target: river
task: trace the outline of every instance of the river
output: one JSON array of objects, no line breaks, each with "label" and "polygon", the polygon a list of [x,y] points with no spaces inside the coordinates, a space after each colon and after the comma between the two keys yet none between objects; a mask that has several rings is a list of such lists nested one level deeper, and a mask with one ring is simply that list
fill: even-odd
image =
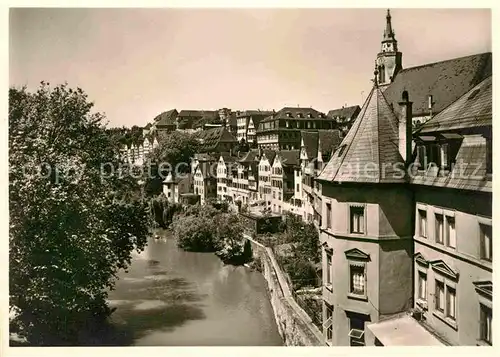
[{"label": "river", "polygon": [[224,265],[213,253],[201,253],[185,252],[177,247],[173,238],[166,232],[162,232],[162,239],[149,241],[145,250],[140,254],[135,254],[128,272],[121,273],[115,289],[109,295],[110,305],[117,308],[112,317],[112,323],[123,336],[119,344],[146,346],[270,346],[283,344],[276,325],[266,289],[266,281],[260,273],[247,268]]}]

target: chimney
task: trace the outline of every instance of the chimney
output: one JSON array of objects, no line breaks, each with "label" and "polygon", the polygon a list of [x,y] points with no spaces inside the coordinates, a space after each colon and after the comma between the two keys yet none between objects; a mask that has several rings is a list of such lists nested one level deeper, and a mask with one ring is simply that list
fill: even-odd
[{"label": "chimney", "polygon": [[413,103],[409,101],[409,94],[405,89],[402,94],[402,100],[400,103],[399,101],[400,109],[398,134],[399,138],[399,151],[402,157],[407,165],[411,159],[412,151],[412,105]]},{"label": "chimney", "polygon": [[432,95],[428,95],[428,103],[429,115],[430,119],[432,116],[432,111],[434,102],[433,101],[433,97]]}]

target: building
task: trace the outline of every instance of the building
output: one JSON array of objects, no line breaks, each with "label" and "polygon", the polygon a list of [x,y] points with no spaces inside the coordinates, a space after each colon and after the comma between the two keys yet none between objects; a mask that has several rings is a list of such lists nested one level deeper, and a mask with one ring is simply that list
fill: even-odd
[{"label": "building", "polygon": [[154,118],[152,125],[150,129],[151,132],[158,131],[167,131],[167,132],[176,130],[177,127],[176,120],[179,113],[176,109],[171,109],[160,114]]},{"label": "building", "polygon": [[358,105],[354,106],[344,107],[337,109],[331,110],[327,113],[327,117],[335,120],[335,128],[338,129],[345,135],[349,130],[361,109]]},{"label": "building", "polygon": [[190,174],[185,174],[181,176],[175,176],[170,172],[167,176],[163,182],[163,193],[167,198],[168,202],[173,203],[181,203],[181,194],[189,193],[190,189]]},{"label": "building", "polygon": [[236,117],[237,123],[237,139],[239,143],[243,139],[248,143],[253,143],[256,139],[256,132],[259,125],[260,121],[269,116],[273,114],[273,111],[247,110],[246,111],[238,112]]},{"label": "building", "polygon": [[[383,345],[387,346],[438,345],[491,345],[492,297],[492,257],[491,182],[492,166],[491,53],[470,56],[404,69],[399,66],[401,55],[398,51],[389,13],[381,53],[377,56],[374,85],[353,125],[317,179],[322,185],[322,210],[321,239],[323,246],[323,322],[325,341],[331,345]],[[413,136],[412,131],[418,120],[419,124]]]},{"label": "building", "polygon": [[237,143],[235,137],[224,127],[218,127],[199,131],[194,134],[196,138],[200,144],[199,153],[214,153],[231,152]]},{"label": "building", "polygon": [[233,198],[232,193],[228,188],[228,183],[230,188],[233,181],[229,182],[229,179],[233,177],[231,175],[232,171],[232,167],[236,165],[237,157],[226,154],[221,154],[217,166],[217,197],[218,201],[223,201],[232,202]]},{"label": "building", "polygon": [[323,113],[317,111],[311,108],[300,108],[286,107],[259,122],[259,127],[257,131],[257,143],[260,149],[281,150],[299,150],[301,138],[300,134],[301,130],[306,130],[313,131],[321,129],[333,129],[334,125],[334,120],[326,117]]},{"label": "building", "polygon": [[203,123],[206,123],[215,121],[219,122],[218,119],[218,111],[202,110],[181,110],[178,114],[176,120],[176,129],[191,132],[203,129]]},{"label": "building", "polygon": [[258,168],[258,173],[259,177],[258,179],[259,185],[258,189],[259,193],[259,200],[265,201],[265,207],[269,210],[271,210],[271,201],[272,195],[271,176],[272,168],[276,154],[276,151],[270,150],[260,150],[261,152]]},{"label": "building", "polygon": [[300,166],[300,150],[282,150],[277,152],[272,164],[270,177],[271,183],[271,209],[273,213],[281,214],[284,211],[290,211],[290,200],[293,196],[295,192],[295,172]]},{"label": "building", "polygon": [[217,166],[217,162],[215,158],[209,155],[203,154],[196,154],[192,162],[193,182],[193,192],[200,197],[199,201],[201,205],[206,204],[207,200],[217,197],[217,175],[216,170]]},{"label": "building", "polygon": [[448,106],[492,74],[492,53],[479,54],[458,58],[402,69],[402,53],[398,51],[397,44],[391,22],[391,17],[388,11],[383,39],[381,43],[381,51],[377,54],[376,61],[378,68],[378,83],[384,90],[384,95],[393,108],[397,108],[401,93],[405,90],[412,95],[413,107],[412,120],[414,128],[421,125]]},{"label": "building", "polygon": [[303,220],[309,222],[314,222],[318,227],[321,226],[322,204],[321,183],[315,180],[323,168],[325,163],[329,161],[331,155],[337,148],[342,140],[342,133],[338,130],[320,130],[316,132],[301,131],[301,145],[300,160],[301,166],[297,175],[301,181],[300,190]]},{"label": "building", "polygon": [[492,99],[492,77],[488,77],[455,102],[424,124],[414,135],[417,146],[416,162],[420,167],[411,182],[415,197],[414,264],[414,307],[421,315],[419,319],[451,345],[492,345],[491,323],[492,315]]},{"label": "building", "polygon": [[398,171],[399,166],[404,169],[411,154],[411,118],[406,118],[408,101],[403,99],[398,117],[385,98],[375,78],[375,84],[351,129],[317,179],[322,185],[323,216],[321,230],[321,240],[323,244],[323,264],[324,332],[327,343],[334,345],[344,345],[357,346],[372,343],[365,335],[367,325],[407,311],[411,308],[413,288],[412,284],[413,250],[411,217],[413,210],[412,194],[408,187],[406,176]]}]

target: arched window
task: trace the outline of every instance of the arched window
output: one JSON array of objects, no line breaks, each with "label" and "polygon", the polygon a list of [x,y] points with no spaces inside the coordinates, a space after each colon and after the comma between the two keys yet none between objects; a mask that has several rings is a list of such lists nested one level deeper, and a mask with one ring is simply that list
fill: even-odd
[{"label": "arched window", "polygon": [[379,83],[384,83],[385,81],[385,67],[386,66],[382,65],[380,66],[379,67]]}]

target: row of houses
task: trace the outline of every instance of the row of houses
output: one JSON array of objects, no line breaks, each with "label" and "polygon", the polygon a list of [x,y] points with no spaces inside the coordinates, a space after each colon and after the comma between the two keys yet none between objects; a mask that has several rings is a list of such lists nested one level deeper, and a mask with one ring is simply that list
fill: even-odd
[{"label": "row of houses", "polygon": [[259,148],[237,156],[232,152],[229,138],[223,130],[192,162],[192,178],[184,178],[182,191],[172,178],[165,181],[165,192],[173,202],[188,193],[199,196],[202,205],[210,198],[246,206],[250,209],[268,210],[276,214],[292,213],[317,226],[322,246],[323,296],[323,331],[325,344],[333,346],[396,345],[492,345],[492,339],[492,76],[492,53],[486,53],[404,68],[388,10],[380,52],[376,56],[373,85],[362,107],[342,108],[325,115],[310,108],[284,108],[278,112],[257,114],[250,112],[238,124],[239,136],[251,122]]}]

